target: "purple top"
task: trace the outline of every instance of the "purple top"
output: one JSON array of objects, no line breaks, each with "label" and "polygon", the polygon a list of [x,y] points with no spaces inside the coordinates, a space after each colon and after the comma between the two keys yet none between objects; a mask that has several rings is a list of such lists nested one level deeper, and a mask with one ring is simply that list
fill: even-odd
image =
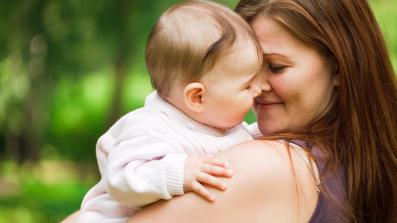
[{"label": "purple top", "polygon": [[[337,202],[342,202],[345,200],[346,188],[346,181],[345,172],[340,168],[334,175],[328,176],[324,175],[325,160],[321,156],[319,150],[316,148],[312,148],[312,154],[318,167],[323,186],[325,186],[331,195],[335,198]],[[343,216],[340,210],[335,205],[333,201],[328,198],[327,199],[321,191],[319,197],[319,198],[314,212],[309,222],[312,223],[327,223],[340,222],[342,221],[341,217]]]},{"label": "purple top", "polygon": [[[322,188],[326,188],[329,192],[332,197],[339,203],[343,203],[345,199],[346,189],[346,180],[345,173],[341,167],[334,175],[325,175],[325,169],[326,159],[322,156],[321,152],[317,147],[313,147],[311,150],[314,159],[318,167],[321,180]],[[315,210],[312,215],[309,223],[328,223],[342,222],[344,221],[340,218],[344,216],[339,208],[333,204],[336,202],[325,196],[321,190]],[[298,142],[294,141],[293,143],[303,147],[306,143],[299,141]]]}]

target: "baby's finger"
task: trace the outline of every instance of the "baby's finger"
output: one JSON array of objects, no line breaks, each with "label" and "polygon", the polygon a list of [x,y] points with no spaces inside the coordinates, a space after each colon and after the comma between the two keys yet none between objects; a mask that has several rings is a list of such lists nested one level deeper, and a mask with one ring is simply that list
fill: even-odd
[{"label": "baby's finger", "polygon": [[227,186],[226,183],[223,182],[219,179],[209,174],[202,172],[198,174],[196,179],[201,183],[210,186],[219,190],[226,190]]},{"label": "baby's finger", "polygon": [[205,164],[201,167],[201,171],[214,176],[218,176],[227,177],[229,178],[233,176],[233,171],[229,169],[222,167],[210,164]]},{"label": "baby's finger", "polygon": [[194,181],[192,184],[192,191],[194,192],[205,199],[206,200],[210,202],[213,202],[215,199],[215,197],[209,193],[209,191],[201,184],[197,181]]},{"label": "baby's finger", "polygon": [[211,158],[207,160],[207,163],[211,163],[210,164],[222,167],[227,168],[229,167],[229,163],[226,161],[221,160],[217,158]]}]

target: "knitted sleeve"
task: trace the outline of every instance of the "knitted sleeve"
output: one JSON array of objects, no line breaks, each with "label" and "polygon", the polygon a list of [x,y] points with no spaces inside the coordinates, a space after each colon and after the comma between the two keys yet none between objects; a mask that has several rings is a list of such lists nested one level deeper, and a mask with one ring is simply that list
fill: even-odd
[{"label": "knitted sleeve", "polygon": [[150,126],[146,124],[142,127],[142,120],[130,120],[123,128],[121,132],[116,138],[110,134],[106,134],[101,137],[97,144],[97,151],[109,150],[105,147],[114,146],[109,151],[107,158],[107,165],[103,170],[107,176],[107,184],[109,195],[117,201],[129,207],[138,208],[162,199],[170,199],[175,195],[183,195],[183,178],[185,161],[188,155],[182,153],[176,148],[172,137],[164,132],[165,127],[157,124]]}]

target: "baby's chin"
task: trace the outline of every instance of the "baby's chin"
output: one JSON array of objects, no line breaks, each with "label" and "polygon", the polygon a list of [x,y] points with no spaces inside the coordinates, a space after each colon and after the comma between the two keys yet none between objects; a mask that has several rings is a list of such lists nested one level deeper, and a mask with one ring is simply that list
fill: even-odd
[{"label": "baby's chin", "polygon": [[220,126],[216,126],[214,127],[222,131],[227,131],[237,126],[243,122],[242,120],[241,122],[240,122],[236,124],[224,125]]},{"label": "baby's chin", "polygon": [[236,118],[229,120],[225,120],[217,122],[209,123],[207,124],[209,125],[219,129],[228,130],[233,128],[239,125],[244,122],[244,116],[238,119]]}]

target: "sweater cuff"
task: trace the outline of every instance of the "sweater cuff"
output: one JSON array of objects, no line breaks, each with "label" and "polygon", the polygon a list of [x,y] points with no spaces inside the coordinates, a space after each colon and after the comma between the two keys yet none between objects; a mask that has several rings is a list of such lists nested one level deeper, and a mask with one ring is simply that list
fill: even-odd
[{"label": "sweater cuff", "polygon": [[171,154],[167,154],[163,159],[163,160],[167,165],[167,187],[168,191],[172,196],[179,195],[183,195],[184,193],[183,187],[184,177],[184,169],[187,156],[186,154],[178,153],[173,153]]}]

